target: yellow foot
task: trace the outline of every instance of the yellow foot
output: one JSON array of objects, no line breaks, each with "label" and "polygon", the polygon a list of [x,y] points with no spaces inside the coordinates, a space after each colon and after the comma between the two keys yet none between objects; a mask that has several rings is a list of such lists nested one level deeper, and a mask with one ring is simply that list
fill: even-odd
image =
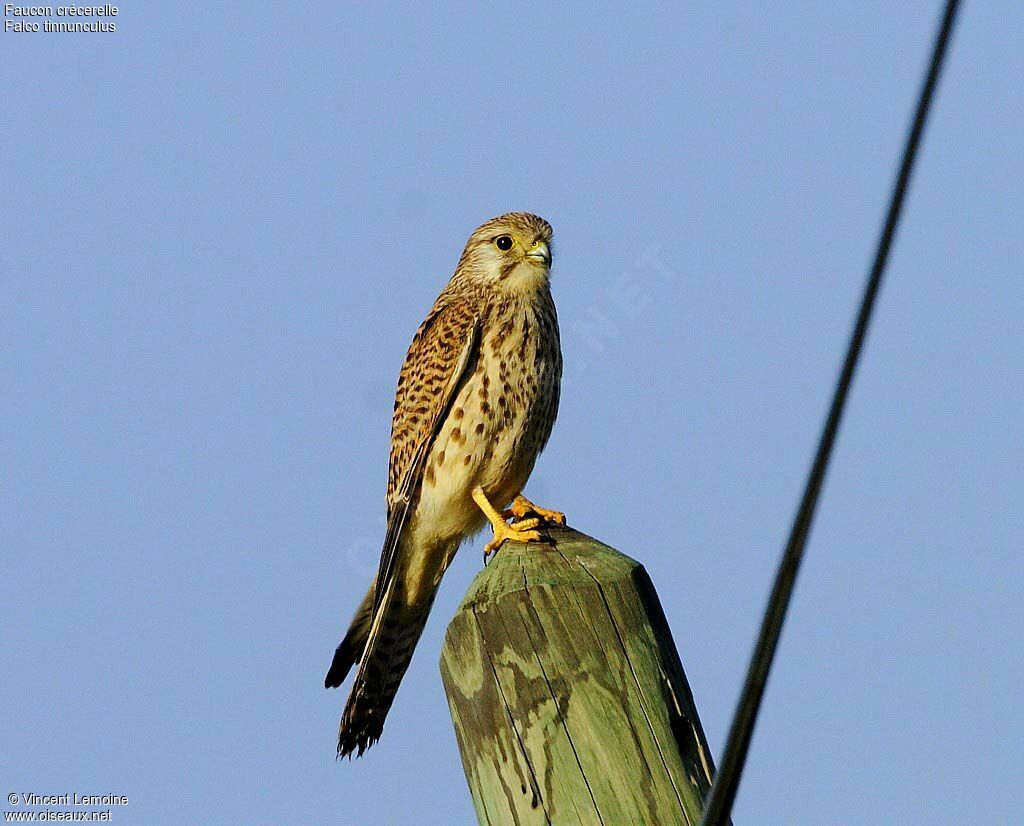
[{"label": "yellow foot", "polygon": [[488,500],[481,487],[477,486],[472,492],[472,497],[481,509],[490,523],[494,532],[493,539],[484,546],[484,561],[507,540],[526,542],[543,540],[541,533],[535,529],[542,523],[540,518],[517,519],[515,523],[510,525]]},{"label": "yellow foot", "polygon": [[503,512],[503,517],[514,517],[518,520],[530,515],[537,517],[543,522],[562,526],[566,525],[566,518],[564,513],[544,508],[533,503],[520,493],[512,503],[509,509]]},{"label": "yellow foot", "polygon": [[540,523],[540,519],[532,518],[516,522],[512,526],[503,521],[494,525],[494,538],[484,546],[484,557],[485,561],[491,553],[496,552],[506,540],[525,542],[543,540],[540,532],[535,529]]}]

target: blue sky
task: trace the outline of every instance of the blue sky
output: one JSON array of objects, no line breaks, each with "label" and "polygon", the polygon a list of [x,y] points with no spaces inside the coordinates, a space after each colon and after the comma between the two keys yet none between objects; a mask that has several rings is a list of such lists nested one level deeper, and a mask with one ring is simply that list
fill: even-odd
[{"label": "blue sky", "polygon": [[[755,10],[750,4],[694,3],[679,7],[300,5],[139,4],[121,8],[115,34],[2,34],[0,325],[2,600],[2,792],[127,794],[118,823],[472,823],[473,815],[437,670],[442,632],[481,562],[477,547],[465,547],[449,573],[380,743],[360,761],[335,763],[333,742],[344,695],[321,687],[331,653],[373,571],[381,542],[389,419],[395,380],[407,345],[477,223],[512,208],[539,212],[555,226],[554,284],[566,361],[560,421],[526,491],[580,528],[644,562],[659,591],[716,757],[720,754],[761,612],[826,408],[937,19],[939,3],[777,3]],[[1021,129],[1024,26],[1016,3],[967,3],[960,20],[734,812],[738,824],[1007,823],[1024,811],[1021,699],[1024,669],[1021,323],[1024,202]]]}]

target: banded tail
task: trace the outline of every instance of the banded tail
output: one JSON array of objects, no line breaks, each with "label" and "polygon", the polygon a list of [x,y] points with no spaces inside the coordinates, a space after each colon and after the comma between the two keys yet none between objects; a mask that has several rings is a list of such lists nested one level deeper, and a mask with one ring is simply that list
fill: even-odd
[{"label": "banded tail", "polygon": [[403,592],[401,572],[397,572],[385,590],[375,613],[373,609],[376,592],[376,582],[372,585],[358,608],[348,631],[336,650],[331,666],[325,678],[325,687],[339,687],[356,661],[360,664],[340,722],[337,747],[338,757],[359,756],[380,738],[386,716],[393,702],[400,683],[410,664],[415,647],[420,638],[437,590],[437,584],[415,603],[410,605]]}]

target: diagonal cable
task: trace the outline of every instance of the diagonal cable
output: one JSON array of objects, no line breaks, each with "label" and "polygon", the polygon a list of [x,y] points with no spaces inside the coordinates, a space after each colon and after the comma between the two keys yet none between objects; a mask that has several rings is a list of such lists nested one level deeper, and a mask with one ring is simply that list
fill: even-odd
[{"label": "diagonal cable", "polygon": [[776,577],[731,726],[722,763],[710,793],[701,826],[727,826],[772,662],[774,656],[850,387],[860,354],[903,205],[912,169],[959,7],[959,0],[947,0],[910,131],[907,138],[884,224],[847,352],[807,482]]}]

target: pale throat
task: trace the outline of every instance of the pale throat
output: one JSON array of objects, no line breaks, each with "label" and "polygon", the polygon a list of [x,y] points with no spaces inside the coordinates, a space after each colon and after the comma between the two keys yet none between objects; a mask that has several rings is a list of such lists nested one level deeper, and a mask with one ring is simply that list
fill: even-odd
[{"label": "pale throat", "polygon": [[499,283],[500,289],[506,293],[516,295],[529,295],[534,294],[549,283],[549,271],[547,267],[539,266],[527,261],[523,261],[516,265],[514,269],[504,278]]}]

